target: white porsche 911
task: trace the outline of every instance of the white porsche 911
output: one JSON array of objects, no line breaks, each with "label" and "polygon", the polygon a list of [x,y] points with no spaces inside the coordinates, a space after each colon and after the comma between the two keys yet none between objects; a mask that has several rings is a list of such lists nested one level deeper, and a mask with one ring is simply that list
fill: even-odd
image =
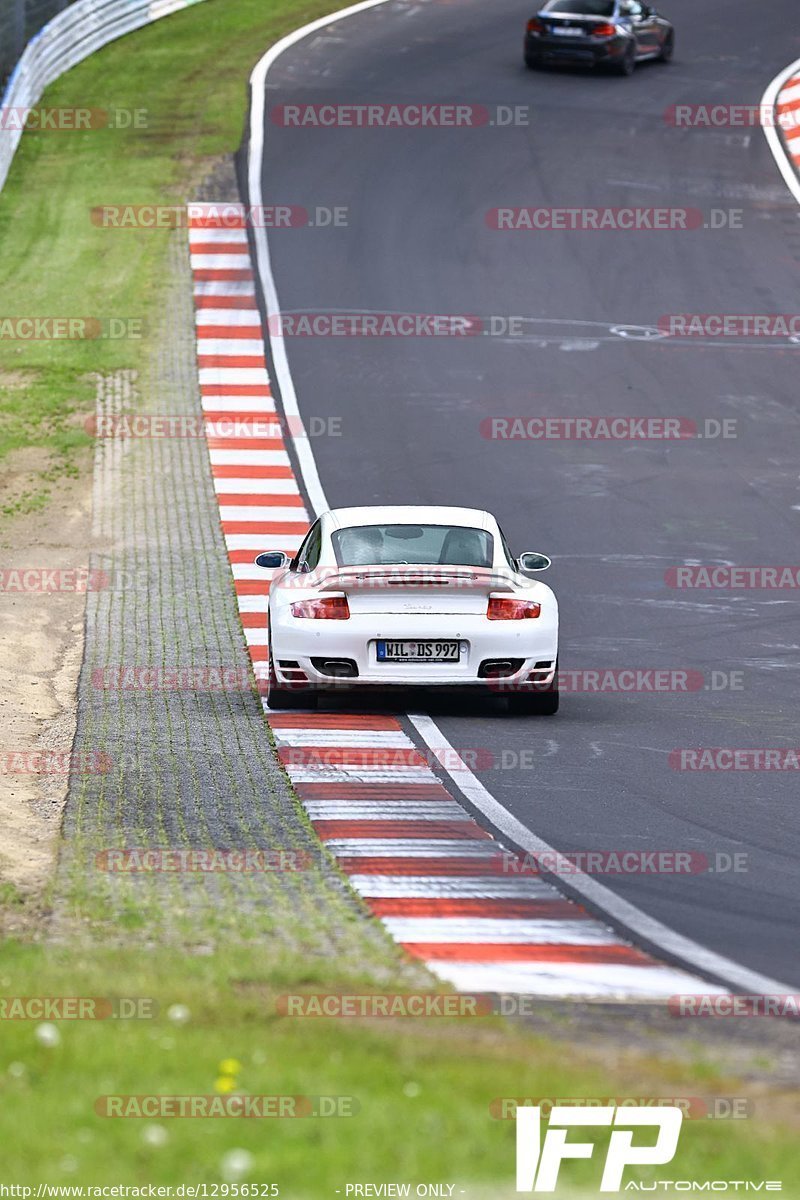
[{"label": "white porsche 911", "polygon": [[531,551],[514,558],[495,519],[487,512],[464,508],[421,506],[376,506],[329,510],[314,523],[293,559],[281,551],[263,553],[256,558],[256,565],[274,571],[269,594],[269,707],[274,708],[311,708],[325,691],[362,688],[476,688],[507,695],[514,711],[553,715],[558,710],[558,606],[549,587],[529,576],[550,566],[549,557]]}]

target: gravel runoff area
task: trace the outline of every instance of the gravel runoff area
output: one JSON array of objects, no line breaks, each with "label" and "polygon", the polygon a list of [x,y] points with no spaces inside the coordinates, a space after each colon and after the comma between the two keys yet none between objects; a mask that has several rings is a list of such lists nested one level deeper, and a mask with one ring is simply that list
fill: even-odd
[{"label": "gravel runoff area", "polygon": [[[80,676],[75,751],[93,768],[73,778],[68,796],[50,934],[58,938],[74,937],[80,928],[126,939],[137,933],[148,942],[170,939],[207,952],[220,940],[270,939],[278,952],[334,959],[371,977],[418,986],[432,982],[423,968],[407,962],[348,887],[312,831],[273,752],[238,615],[211,476],[198,388],[187,230],[172,232],[169,279],[152,307],[163,323],[148,377],[138,381],[126,372],[97,380],[97,416],[142,413],[197,418],[198,437],[97,437],[94,470],[93,543],[104,548],[91,562],[99,583],[88,595],[85,654]],[[269,870],[166,870],[135,873],[119,870],[120,858],[104,851],[153,850],[264,850]],[[223,162],[201,190],[200,200],[229,200],[236,197],[232,166]],[[179,668],[177,678],[157,678],[149,688],[137,668],[155,672]]]}]

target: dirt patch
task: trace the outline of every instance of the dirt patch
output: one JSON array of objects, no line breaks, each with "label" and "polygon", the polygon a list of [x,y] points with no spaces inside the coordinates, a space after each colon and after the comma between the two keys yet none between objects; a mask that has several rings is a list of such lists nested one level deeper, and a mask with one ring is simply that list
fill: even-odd
[{"label": "dirt patch", "polygon": [[[82,658],[85,593],[71,571],[87,568],[91,546],[91,477],[59,480],[56,497],[39,511],[0,522],[0,546],[2,550],[2,583],[0,587],[0,862],[0,899],[7,902],[0,915],[5,933],[19,932],[40,902],[54,865],[60,821],[67,788],[69,762],[60,758],[70,754],[75,730],[77,681]],[[44,757],[8,760],[8,754],[30,755],[32,751]],[[39,581],[39,570],[60,573]]]},{"label": "dirt patch", "polygon": [[0,388],[15,388],[25,386],[31,379],[36,377],[37,372],[26,370],[18,370],[0,369]]},{"label": "dirt patch", "polygon": [[37,513],[37,523],[40,515],[50,503],[58,511],[65,486],[91,466],[91,450],[76,454],[70,460],[39,447],[26,447],[11,452],[3,460],[3,476],[0,482],[0,542],[4,541],[5,534],[9,527],[8,522],[16,517]]}]

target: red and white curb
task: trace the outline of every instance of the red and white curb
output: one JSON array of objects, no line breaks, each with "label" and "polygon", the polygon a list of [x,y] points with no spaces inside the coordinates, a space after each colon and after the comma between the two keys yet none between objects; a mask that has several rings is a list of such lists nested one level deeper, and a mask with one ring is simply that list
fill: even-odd
[{"label": "red and white curb", "polygon": [[796,169],[800,172],[800,71],[797,71],[788,78],[778,93],[775,109],[778,123],[781,128],[786,150]]},{"label": "red and white curb", "polygon": [[292,551],[297,548],[310,523],[288,456],[272,398],[245,229],[217,228],[218,223],[198,215],[192,218],[190,228],[191,265],[193,270],[199,380],[213,477],[241,618],[257,677],[264,678],[267,658],[267,575],[253,564],[254,557],[267,545]]},{"label": "red and white curb", "polygon": [[[318,835],[371,910],[408,954],[425,962],[434,974],[463,990],[590,998],[658,1000],[679,992],[723,991],[684,971],[664,965],[621,938],[539,876],[519,873],[520,861],[469,815],[445,785],[429,750],[418,747],[394,715],[329,712],[266,712],[285,768]],[[257,680],[264,684],[267,667],[267,616],[268,574],[253,565],[254,556],[268,547],[296,551],[310,522],[287,452],[272,398],[245,228],[219,228],[194,205],[190,229],[191,262],[194,275],[199,376],[213,478],[242,621]]]}]

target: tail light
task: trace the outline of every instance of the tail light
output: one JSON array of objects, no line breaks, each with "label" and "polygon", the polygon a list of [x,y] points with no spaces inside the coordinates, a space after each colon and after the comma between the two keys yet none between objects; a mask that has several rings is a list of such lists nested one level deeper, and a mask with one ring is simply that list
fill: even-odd
[{"label": "tail light", "polygon": [[327,620],[342,620],[349,619],[350,613],[347,597],[337,597],[321,598],[295,602],[291,604],[291,612],[294,617]]},{"label": "tail light", "polygon": [[591,31],[591,35],[597,37],[613,37],[616,33],[616,27],[610,23],[603,23],[595,26]]},{"label": "tail light", "polygon": [[544,25],[540,20],[533,18],[527,22],[527,32],[531,34],[540,34],[544,32]]},{"label": "tail light", "polygon": [[487,612],[488,620],[516,620],[538,618],[542,609],[539,603],[508,598],[490,597]]}]

